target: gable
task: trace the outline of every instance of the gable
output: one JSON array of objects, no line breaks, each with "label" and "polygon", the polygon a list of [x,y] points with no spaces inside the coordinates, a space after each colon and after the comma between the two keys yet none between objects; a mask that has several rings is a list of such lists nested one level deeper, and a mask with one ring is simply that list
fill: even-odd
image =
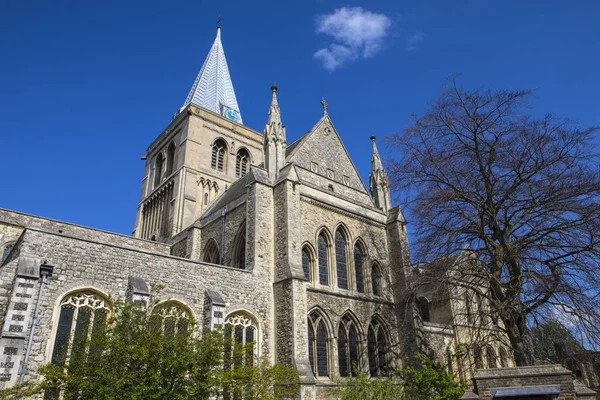
[{"label": "gable", "polygon": [[309,179],[308,175],[313,175],[312,183],[327,190],[330,183],[342,189],[337,192],[369,205],[373,205],[371,198],[357,170],[330,119],[326,113],[308,133],[294,143],[294,148],[288,152],[286,161],[294,164],[313,174],[299,173],[300,178]]}]

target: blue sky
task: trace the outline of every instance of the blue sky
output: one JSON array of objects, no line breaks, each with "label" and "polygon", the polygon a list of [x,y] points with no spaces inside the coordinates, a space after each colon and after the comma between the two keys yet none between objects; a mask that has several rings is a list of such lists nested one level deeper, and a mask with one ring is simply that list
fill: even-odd
[{"label": "blue sky", "polygon": [[462,73],[460,82],[467,87],[485,86],[501,89],[537,89],[532,113],[549,112],[578,120],[583,125],[599,125],[600,57],[599,1],[496,1],[476,0],[454,1],[371,1],[367,2],[307,1],[154,2],[112,1],[57,1],[3,2],[0,18],[0,141],[3,189],[0,193],[0,207],[127,234],[133,227],[144,163],[139,159],[184,101],[214,39],[217,17],[223,16],[222,39],[244,124],[261,132],[266,121],[272,83],[278,84],[281,109],[290,142],[309,130],[321,115],[321,97],[329,102],[329,112],[363,178],[367,179],[370,157],[369,135],[381,137],[406,128],[410,113],[421,113],[429,102],[435,99],[449,74]]}]

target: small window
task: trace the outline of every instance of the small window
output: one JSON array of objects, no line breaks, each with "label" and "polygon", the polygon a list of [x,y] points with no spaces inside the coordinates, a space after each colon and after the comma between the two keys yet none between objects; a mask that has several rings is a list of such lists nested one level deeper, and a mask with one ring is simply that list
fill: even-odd
[{"label": "small window", "polygon": [[175,164],[175,151],[176,147],[174,142],[171,142],[168,147],[167,152],[167,166],[165,176],[169,176],[173,171]]},{"label": "small window", "polygon": [[429,302],[425,297],[421,297],[417,299],[417,303],[419,310],[420,315],[423,322],[431,322],[430,315],[430,307]]},{"label": "small window", "polygon": [[247,150],[242,148],[238,152],[236,158],[236,177],[241,177],[246,175],[247,173],[249,162],[249,158],[250,158],[248,153]]},{"label": "small window", "polygon": [[312,260],[311,253],[309,250],[308,246],[304,246],[302,250],[302,266],[304,275],[307,280],[311,281],[311,268]]},{"label": "small window", "polygon": [[225,155],[227,147],[225,143],[222,139],[218,139],[213,145],[212,150],[211,164],[211,168],[219,171],[223,171],[224,169]]},{"label": "small window", "polygon": [[382,275],[379,267],[377,264],[373,264],[371,269],[372,291],[375,296],[381,296],[382,294]]},{"label": "small window", "polygon": [[15,244],[15,242],[10,242],[6,244],[5,244],[3,249],[2,251],[2,255],[0,261],[0,265],[2,265],[6,259],[7,259]]},{"label": "small window", "polygon": [[207,205],[208,201],[209,195],[210,194],[206,193],[204,195],[204,205]]},{"label": "small window", "polygon": [[162,179],[162,175],[164,160],[164,156],[160,153],[159,153],[156,158],[155,165],[155,170],[154,175],[155,173],[154,187],[156,187],[161,183]]}]

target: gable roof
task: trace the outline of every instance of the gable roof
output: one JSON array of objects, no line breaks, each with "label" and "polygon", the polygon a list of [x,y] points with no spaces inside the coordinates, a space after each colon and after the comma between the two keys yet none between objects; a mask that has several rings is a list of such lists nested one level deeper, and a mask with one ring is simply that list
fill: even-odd
[{"label": "gable roof", "polygon": [[[330,118],[328,114],[324,113],[320,120],[316,123],[310,131],[298,139],[289,146],[286,151],[286,162],[295,164],[309,171],[312,171],[311,164],[315,163],[318,164],[316,175],[317,174],[331,179],[329,174],[333,173],[333,180],[357,191],[361,192],[369,198],[368,205],[373,205],[367,189]],[[348,182],[343,181],[347,178]]]}]

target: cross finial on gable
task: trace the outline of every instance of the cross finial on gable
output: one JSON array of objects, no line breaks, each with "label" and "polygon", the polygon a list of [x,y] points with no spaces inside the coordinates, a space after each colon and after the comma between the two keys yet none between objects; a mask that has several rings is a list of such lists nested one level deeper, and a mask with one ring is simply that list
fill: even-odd
[{"label": "cross finial on gable", "polygon": [[324,115],[327,114],[327,110],[328,104],[325,100],[326,99],[322,98],[321,104],[323,108],[323,111]]}]

